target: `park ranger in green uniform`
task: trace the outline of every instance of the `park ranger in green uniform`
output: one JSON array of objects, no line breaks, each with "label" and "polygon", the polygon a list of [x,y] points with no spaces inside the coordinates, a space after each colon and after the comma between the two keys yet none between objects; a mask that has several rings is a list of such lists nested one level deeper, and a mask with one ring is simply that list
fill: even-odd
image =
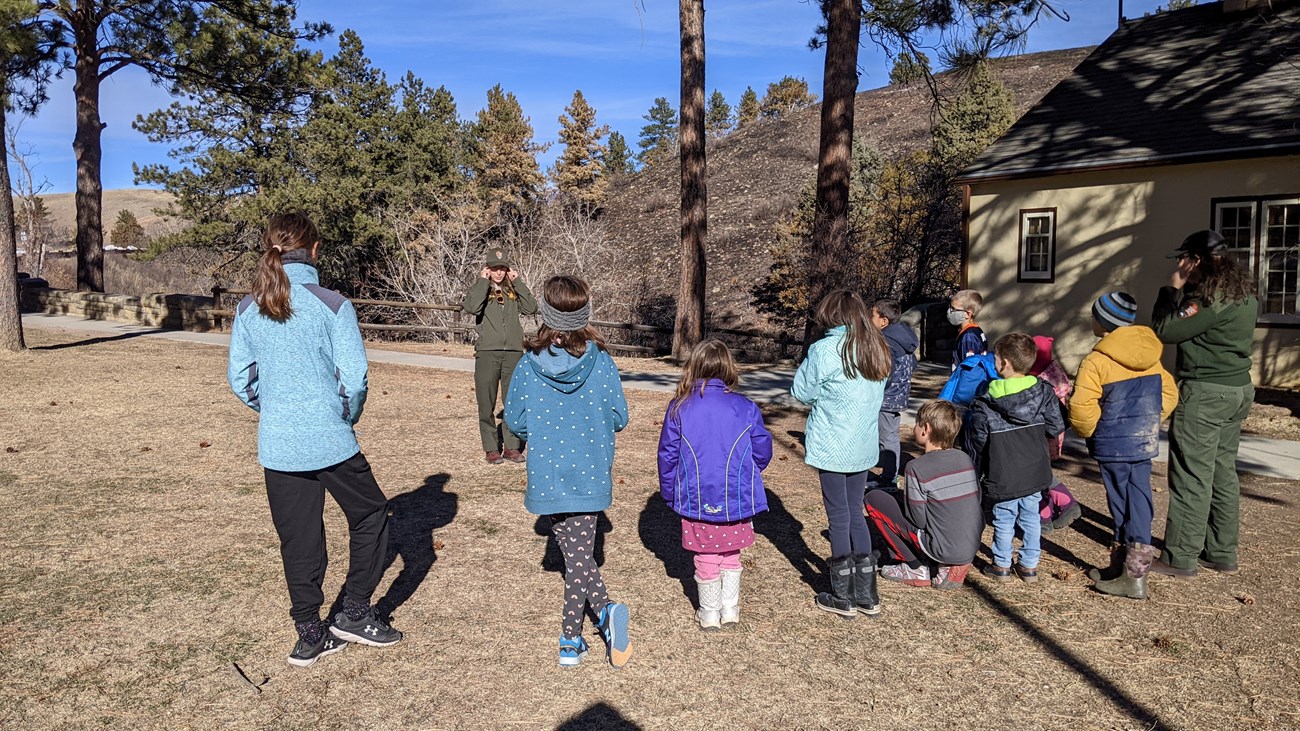
[{"label": "park ranger in green uniform", "polygon": [[475,382],[481,439],[488,464],[499,464],[505,461],[525,462],[520,440],[502,423],[498,429],[496,414],[499,387],[500,401],[504,404],[515,367],[522,355],[523,332],[519,316],[536,314],[539,306],[518,271],[512,268],[501,250],[493,249],[488,252],[486,265],[462,302],[462,310],[475,316],[478,336],[476,343]]},{"label": "park ranger in green uniform", "polygon": [[1183,578],[1195,577],[1198,566],[1224,573],[1237,572],[1240,491],[1236,463],[1241,427],[1255,396],[1250,372],[1254,329],[1259,309],[1253,276],[1228,253],[1225,241],[1216,231],[1202,230],[1189,235],[1170,258],[1178,258],[1177,267],[1171,276],[1171,286],[1161,288],[1153,312],[1152,327],[1163,343],[1177,345],[1176,376],[1179,382],[1179,403],[1172,415],[1169,430],[1169,506],[1163,555],[1150,567],[1153,572]]}]

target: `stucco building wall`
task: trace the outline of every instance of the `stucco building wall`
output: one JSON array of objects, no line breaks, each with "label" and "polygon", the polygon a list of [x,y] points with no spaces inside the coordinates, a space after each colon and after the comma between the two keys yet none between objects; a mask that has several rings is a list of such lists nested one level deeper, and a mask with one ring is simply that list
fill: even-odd
[{"label": "stucco building wall", "polygon": [[[1133,294],[1139,301],[1139,323],[1148,324],[1157,289],[1167,283],[1174,264],[1166,257],[1189,232],[1213,226],[1212,199],[1242,196],[1300,197],[1300,155],[1268,158],[1087,172],[1027,179],[973,183],[970,190],[966,268],[967,285],[982,292],[986,303],[979,319],[992,338],[1013,330],[1056,336],[1057,356],[1072,373],[1096,340],[1091,333],[1089,308],[1093,300],[1105,291],[1122,290]],[[1255,380],[1262,385],[1300,387],[1300,318],[1284,318],[1290,321],[1256,329]],[[1053,282],[1019,282],[1020,210],[1056,208],[1055,269]],[[1165,358],[1172,365],[1172,347]]]}]

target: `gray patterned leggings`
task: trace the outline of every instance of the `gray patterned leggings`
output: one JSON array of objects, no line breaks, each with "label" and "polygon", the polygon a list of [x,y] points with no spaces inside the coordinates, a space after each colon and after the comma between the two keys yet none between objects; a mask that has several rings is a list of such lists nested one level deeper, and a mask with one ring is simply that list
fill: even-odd
[{"label": "gray patterned leggings", "polygon": [[594,546],[597,530],[597,515],[588,513],[551,515],[552,530],[564,560],[565,593],[563,607],[562,630],[565,637],[576,638],[581,635],[584,619],[584,609],[589,604],[597,615],[610,600],[594,557]]}]

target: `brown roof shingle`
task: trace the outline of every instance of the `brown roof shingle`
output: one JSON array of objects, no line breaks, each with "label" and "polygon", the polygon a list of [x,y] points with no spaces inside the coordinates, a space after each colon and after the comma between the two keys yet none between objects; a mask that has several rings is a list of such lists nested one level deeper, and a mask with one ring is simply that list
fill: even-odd
[{"label": "brown roof shingle", "polygon": [[1211,3],[1128,21],[960,174],[960,182],[1040,176],[1088,169],[1175,163],[1210,159],[1285,154],[1300,150],[1300,6],[1286,0],[1274,0],[1273,8],[1225,13],[1221,3]]}]

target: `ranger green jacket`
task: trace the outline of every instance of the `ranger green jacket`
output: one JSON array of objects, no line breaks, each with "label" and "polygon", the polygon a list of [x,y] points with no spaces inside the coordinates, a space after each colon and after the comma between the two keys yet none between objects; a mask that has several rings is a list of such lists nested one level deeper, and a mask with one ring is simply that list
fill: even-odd
[{"label": "ranger green jacket", "polygon": [[475,346],[476,351],[522,351],[523,331],[520,321],[520,315],[532,315],[538,312],[537,302],[521,278],[511,283],[517,295],[517,299],[506,298],[504,304],[498,304],[495,298],[489,298],[490,284],[488,279],[479,277],[469,290],[462,304],[463,311],[475,316],[478,336]]},{"label": "ranger green jacket", "polygon": [[1250,370],[1255,326],[1258,312],[1258,301],[1253,296],[1241,302],[1215,302],[1207,307],[1202,296],[1192,287],[1180,290],[1167,286],[1160,289],[1152,316],[1152,328],[1163,343],[1177,345],[1176,377],[1181,381],[1186,379],[1229,386],[1243,386],[1251,384]]}]

